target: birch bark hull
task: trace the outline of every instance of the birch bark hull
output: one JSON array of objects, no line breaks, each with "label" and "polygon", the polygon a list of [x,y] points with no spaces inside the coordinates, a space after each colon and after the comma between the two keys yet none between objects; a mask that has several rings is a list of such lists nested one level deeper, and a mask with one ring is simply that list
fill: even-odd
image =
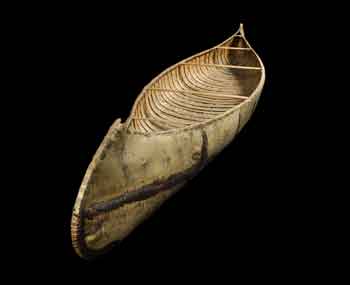
[{"label": "birch bark hull", "polygon": [[87,170],[74,205],[71,228],[73,247],[81,257],[88,258],[105,252],[116,242],[123,240],[133,229],[148,217],[167,199],[179,189],[190,179],[199,173],[207,163],[222,151],[235,137],[250,118],[258,102],[265,80],[265,70],[262,62],[246,39],[242,25],[235,34],[219,45],[191,57],[167,69],[149,83],[142,91],[135,102],[129,118],[122,124],[120,118],[114,122],[94,156]]}]

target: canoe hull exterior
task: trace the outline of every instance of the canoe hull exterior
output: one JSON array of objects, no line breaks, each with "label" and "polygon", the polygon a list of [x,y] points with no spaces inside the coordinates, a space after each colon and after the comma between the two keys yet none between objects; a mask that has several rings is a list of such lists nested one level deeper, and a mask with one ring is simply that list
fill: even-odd
[{"label": "canoe hull exterior", "polygon": [[[129,133],[119,119],[113,124],[96,153],[85,175],[73,210],[72,225],[72,239],[74,248],[79,255],[85,258],[89,258],[102,253],[109,249],[112,245],[124,239],[134,229],[154,212],[161,204],[182,187],[190,177],[185,174],[190,169],[196,169],[196,164],[204,164],[198,166],[199,172],[204,165],[218,154],[230,143],[249,120],[258,102],[263,87],[259,90],[238,108],[215,120],[195,126],[196,127],[169,133],[147,134]],[[103,211],[91,216],[87,215],[87,209],[93,209],[95,205],[100,205],[128,192],[136,192],[146,185],[151,185],[160,181],[165,184],[154,195],[141,199],[132,200],[108,211]],[[178,173],[183,174],[185,178],[174,183],[166,184],[167,178]],[[207,143],[204,147],[204,137]],[[201,161],[205,154],[205,161]]]}]

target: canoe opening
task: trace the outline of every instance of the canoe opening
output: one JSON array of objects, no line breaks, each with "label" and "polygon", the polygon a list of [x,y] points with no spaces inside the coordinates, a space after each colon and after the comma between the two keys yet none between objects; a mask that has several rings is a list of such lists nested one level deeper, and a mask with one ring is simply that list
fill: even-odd
[{"label": "canoe opening", "polygon": [[258,84],[261,78],[262,68],[254,52],[241,35],[237,35],[224,44],[194,56],[174,66],[168,70],[144,89],[133,110],[130,126],[131,130],[149,133],[182,128],[210,120],[226,112],[247,100]]}]

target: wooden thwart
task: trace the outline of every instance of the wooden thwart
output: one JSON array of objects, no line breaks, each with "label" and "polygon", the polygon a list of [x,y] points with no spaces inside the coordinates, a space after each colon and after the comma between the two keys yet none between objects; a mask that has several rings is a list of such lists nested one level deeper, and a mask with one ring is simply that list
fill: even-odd
[{"label": "wooden thwart", "polygon": [[260,70],[263,68],[259,67],[245,66],[233,65],[215,64],[211,64],[193,63],[179,63],[182,65],[197,65],[202,66],[215,67],[230,68],[234,69],[251,70]]},{"label": "wooden thwart", "polygon": [[[133,116],[132,118],[131,116],[131,120],[141,120],[152,121],[165,123],[169,123],[169,121],[164,119],[157,118],[151,117],[137,117]],[[192,123],[181,123],[184,125],[189,125]]]},{"label": "wooden thwart", "polygon": [[178,90],[173,89],[157,88],[151,87],[153,88],[148,88],[144,90],[161,91],[162,91],[178,93],[199,94],[197,95],[208,95],[217,97],[230,98],[246,99],[249,97],[245,96],[233,95],[225,93],[205,92],[196,91]]},{"label": "wooden thwart", "polygon": [[252,50],[251,48],[239,47],[232,47],[220,46],[215,48],[220,49],[236,50]]}]

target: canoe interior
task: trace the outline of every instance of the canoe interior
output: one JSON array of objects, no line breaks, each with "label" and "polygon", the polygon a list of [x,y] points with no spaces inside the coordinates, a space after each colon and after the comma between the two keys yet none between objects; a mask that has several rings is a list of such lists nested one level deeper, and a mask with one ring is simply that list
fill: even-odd
[{"label": "canoe interior", "polygon": [[130,117],[131,118],[129,130],[146,133],[152,133],[187,127],[197,123],[205,122],[214,118],[244,102],[256,88],[261,78],[261,66],[256,54],[242,35],[236,34],[227,41],[213,48],[192,57],[175,65],[159,76],[144,88],[136,102]]}]

